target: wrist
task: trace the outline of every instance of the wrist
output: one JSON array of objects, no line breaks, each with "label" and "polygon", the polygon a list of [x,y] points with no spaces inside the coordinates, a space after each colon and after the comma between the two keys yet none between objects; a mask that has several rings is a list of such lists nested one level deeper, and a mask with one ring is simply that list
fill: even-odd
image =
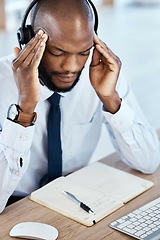
[{"label": "wrist", "polygon": [[121,99],[118,94],[119,93],[115,92],[117,93],[112,96],[103,96],[103,97],[101,96],[100,98],[103,104],[103,107],[104,111],[107,111],[113,114],[114,114],[119,111],[121,104]]},{"label": "wrist", "polygon": [[19,100],[18,105],[20,107],[21,111],[27,113],[31,114],[34,113],[37,103],[33,104],[33,103],[24,102],[20,102]]},{"label": "wrist", "polygon": [[36,121],[37,115],[35,112],[31,113],[26,112],[22,111],[22,110],[19,105],[13,104],[11,104],[8,110],[7,116],[7,120],[8,119],[23,126],[25,126],[25,127],[34,125],[35,121]]}]

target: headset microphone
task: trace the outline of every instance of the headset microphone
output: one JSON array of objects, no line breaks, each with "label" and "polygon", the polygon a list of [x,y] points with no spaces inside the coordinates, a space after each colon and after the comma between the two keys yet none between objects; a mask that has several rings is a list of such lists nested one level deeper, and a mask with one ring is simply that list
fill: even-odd
[{"label": "headset microphone", "polygon": [[[17,36],[20,48],[22,49],[22,46],[28,43],[34,36],[35,35],[33,29],[31,25],[26,25],[27,19],[28,16],[30,12],[36,3],[37,5],[37,3],[42,0],[33,0],[26,10],[22,20],[21,26],[18,30],[17,32]],[[98,24],[98,14],[96,8],[91,0],[87,0],[93,11],[95,19],[94,28],[95,33],[97,34]]]}]

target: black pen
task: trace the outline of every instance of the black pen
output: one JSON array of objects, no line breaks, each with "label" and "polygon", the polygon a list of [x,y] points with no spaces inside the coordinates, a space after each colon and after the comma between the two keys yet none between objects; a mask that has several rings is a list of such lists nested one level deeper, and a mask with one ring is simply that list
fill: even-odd
[{"label": "black pen", "polygon": [[91,209],[90,207],[89,207],[85,204],[79,200],[72,194],[66,191],[63,191],[64,194],[76,203],[81,207],[79,208],[81,208],[87,212],[95,215],[95,214]]}]

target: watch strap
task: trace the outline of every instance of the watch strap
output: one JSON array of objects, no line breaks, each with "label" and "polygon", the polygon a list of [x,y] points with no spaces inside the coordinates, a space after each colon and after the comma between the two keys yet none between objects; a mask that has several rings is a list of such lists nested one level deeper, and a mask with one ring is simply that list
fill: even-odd
[{"label": "watch strap", "polygon": [[27,123],[33,125],[35,122],[37,118],[37,113],[35,112],[32,114],[26,113],[21,111],[20,110],[16,120],[15,121],[15,122],[22,123]]}]

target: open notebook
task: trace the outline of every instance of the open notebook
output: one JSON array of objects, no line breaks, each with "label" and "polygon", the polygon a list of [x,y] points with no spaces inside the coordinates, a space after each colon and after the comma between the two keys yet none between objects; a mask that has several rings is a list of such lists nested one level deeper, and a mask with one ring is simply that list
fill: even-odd
[{"label": "open notebook", "polygon": [[[133,175],[109,166],[99,162],[95,162],[65,177],[60,177],[41,188],[31,193],[30,199],[59,213],[80,223],[87,226],[91,226],[105,217],[119,208],[132,199],[145,191],[153,186],[153,182],[137,177]],[[67,197],[62,191],[67,191],[73,194],[81,201],[90,207],[95,213],[95,215],[89,213],[80,208],[77,204]]]}]

